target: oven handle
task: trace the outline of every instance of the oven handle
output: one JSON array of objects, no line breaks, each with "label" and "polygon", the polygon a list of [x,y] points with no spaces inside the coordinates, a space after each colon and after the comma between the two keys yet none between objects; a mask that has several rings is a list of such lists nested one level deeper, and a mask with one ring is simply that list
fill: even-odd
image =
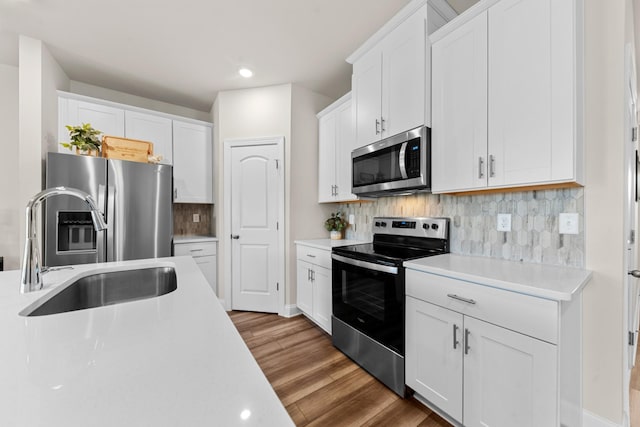
[{"label": "oven handle", "polygon": [[354,259],[335,254],[332,254],[332,259],[351,265],[355,266],[369,269],[377,271],[397,275],[398,273],[398,267],[387,266],[383,265]]}]

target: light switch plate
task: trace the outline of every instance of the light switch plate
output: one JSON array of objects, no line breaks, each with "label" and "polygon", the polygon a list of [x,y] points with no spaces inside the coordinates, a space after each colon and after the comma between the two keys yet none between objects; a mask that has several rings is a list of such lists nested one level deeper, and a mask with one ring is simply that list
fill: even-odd
[{"label": "light switch plate", "polygon": [[497,217],[497,230],[507,232],[511,231],[511,214],[498,214]]},{"label": "light switch plate", "polygon": [[200,221],[200,215],[196,213],[194,214],[193,215],[193,222],[195,223],[199,223]]},{"label": "light switch plate", "polygon": [[579,234],[579,217],[578,213],[559,213],[559,234]]}]

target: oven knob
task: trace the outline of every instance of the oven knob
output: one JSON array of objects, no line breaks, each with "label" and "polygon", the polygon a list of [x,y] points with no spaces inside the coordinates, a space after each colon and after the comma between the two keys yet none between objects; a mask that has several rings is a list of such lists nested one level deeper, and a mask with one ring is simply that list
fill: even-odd
[{"label": "oven knob", "polygon": [[433,230],[438,230],[438,228],[439,228],[437,224],[432,224],[431,227]]},{"label": "oven knob", "polygon": [[380,225],[380,222],[376,221],[375,224],[376,227],[380,227],[381,223]]},{"label": "oven knob", "polygon": [[380,223],[381,227],[386,227],[387,225],[387,223],[383,221],[383,222]]},{"label": "oven knob", "polygon": [[423,224],[422,228],[426,230],[428,230],[430,226],[429,224]]}]

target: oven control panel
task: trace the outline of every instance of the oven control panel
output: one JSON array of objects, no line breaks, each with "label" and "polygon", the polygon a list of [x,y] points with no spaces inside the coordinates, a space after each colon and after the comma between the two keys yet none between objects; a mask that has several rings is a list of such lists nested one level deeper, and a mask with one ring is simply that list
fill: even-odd
[{"label": "oven control panel", "polygon": [[376,217],[373,220],[373,234],[387,234],[404,236],[425,237],[443,239],[448,239],[449,224],[450,218],[433,218],[427,217],[413,218]]}]

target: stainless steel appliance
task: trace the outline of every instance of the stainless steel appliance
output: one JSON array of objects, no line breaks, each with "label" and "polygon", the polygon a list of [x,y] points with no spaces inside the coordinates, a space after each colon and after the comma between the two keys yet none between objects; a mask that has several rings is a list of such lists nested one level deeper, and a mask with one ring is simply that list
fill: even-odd
[{"label": "stainless steel appliance", "polygon": [[94,231],[90,211],[82,201],[68,196],[62,196],[46,200],[45,215],[44,264],[50,266],[139,259],[170,256],[173,236],[172,201],[172,167],[168,166],[59,153],[48,153],[46,172],[46,188],[61,186],[76,188],[90,194],[97,202],[98,208],[104,213],[108,228],[99,234]]},{"label": "stainless steel appliance", "polygon": [[449,218],[386,218],[376,217],[374,221],[374,243],[337,247],[332,250],[332,339],[335,346],[399,395],[404,396],[405,392],[404,356],[405,352],[404,320],[405,314],[405,273],[403,262],[407,260],[449,253]]},{"label": "stainless steel appliance", "polygon": [[374,197],[398,193],[402,194],[420,191],[430,191],[431,183],[431,154],[430,129],[426,127],[420,127],[357,149],[352,152],[352,192],[356,195]]}]

